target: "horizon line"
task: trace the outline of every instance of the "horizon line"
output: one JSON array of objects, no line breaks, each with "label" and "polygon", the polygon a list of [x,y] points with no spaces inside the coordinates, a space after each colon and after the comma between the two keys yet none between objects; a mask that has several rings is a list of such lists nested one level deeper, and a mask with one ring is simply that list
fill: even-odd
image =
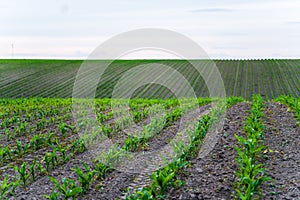
[{"label": "horizon line", "polygon": [[109,59],[111,58],[103,59],[95,59],[79,58],[69,57],[63,58],[59,57],[55,57],[49,58],[51,57],[30,58],[1,58],[0,56],[0,60],[58,60],[56,61],[63,60],[71,60],[76,61],[95,60],[121,60],[127,61],[134,60],[273,60],[295,60],[300,59],[300,57],[255,57],[251,58],[247,57],[231,57],[225,58],[221,57],[211,58],[198,58],[190,59],[170,58],[136,58],[116,59]]}]

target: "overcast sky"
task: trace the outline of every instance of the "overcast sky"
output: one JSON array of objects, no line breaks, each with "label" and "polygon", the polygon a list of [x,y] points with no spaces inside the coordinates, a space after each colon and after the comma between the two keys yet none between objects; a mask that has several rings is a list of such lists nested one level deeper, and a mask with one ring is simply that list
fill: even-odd
[{"label": "overcast sky", "polygon": [[185,1],[179,0],[97,0],[42,0],[28,0],[24,1],[10,0],[1,0],[0,5],[0,58],[7,58],[57,58],[77,58],[84,59],[102,42],[117,34],[127,31],[140,28],[165,28],[182,33],[198,43],[208,54],[212,58],[265,58],[300,57],[300,0],[254,0],[250,1],[238,0],[189,0]]}]

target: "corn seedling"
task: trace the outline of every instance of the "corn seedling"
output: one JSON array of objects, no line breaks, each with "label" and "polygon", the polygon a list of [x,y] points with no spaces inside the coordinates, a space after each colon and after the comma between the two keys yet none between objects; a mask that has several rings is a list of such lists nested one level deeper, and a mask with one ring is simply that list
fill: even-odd
[{"label": "corn seedling", "polygon": [[22,146],[22,142],[18,140],[16,140],[16,146],[17,148],[15,150],[16,154],[20,156],[22,154],[23,150]]},{"label": "corn seedling", "polygon": [[57,151],[57,147],[53,145],[52,146],[53,151],[51,153],[50,160],[52,164],[53,168],[56,164],[57,163],[58,163]]},{"label": "corn seedling", "polygon": [[7,146],[0,148],[0,152],[1,160],[3,162],[5,162],[7,159],[12,160],[12,152],[8,146]]},{"label": "corn seedling", "polygon": [[45,199],[54,200],[58,200],[61,193],[59,192],[52,191],[50,195],[43,195],[43,197],[47,198]]},{"label": "corn seedling", "polygon": [[30,167],[30,171],[33,181],[35,181],[36,176],[36,172],[35,168],[36,164],[36,160],[34,159],[32,162],[31,166]]},{"label": "corn seedling", "polygon": [[26,164],[27,166],[26,162],[22,162],[24,163],[19,167],[15,166],[14,168],[17,173],[18,171],[19,177],[20,179],[23,184],[23,187],[26,187],[26,184],[28,179],[30,175],[31,174],[27,174]]},{"label": "corn seedling", "polygon": [[97,161],[94,161],[95,169],[97,178],[96,176],[96,179],[100,180],[104,178],[105,178],[106,173],[110,170],[110,168],[102,163],[100,162],[97,163]]},{"label": "corn seedling", "polygon": [[151,175],[151,182],[150,186],[152,190],[152,193],[155,198],[163,198],[163,195],[167,188],[170,184],[171,180],[175,177],[176,173],[177,172],[172,170],[167,166],[161,170],[159,170],[155,172]]},{"label": "corn seedling", "polygon": [[107,151],[109,152],[102,153],[100,156],[100,160],[102,160],[104,164],[108,165],[109,166],[116,166],[121,160],[125,155],[126,157],[125,151],[126,150],[122,149],[116,145],[114,145]]},{"label": "corn seedling", "polygon": [[64,200],[68,200],[70,198],[75,199],[75,197],[81,193],[82,193],[82,188],[77,186],[74,180],[65,178],[62,179],[62,184],[61,184],[53,177],[49,177],[50,181],[54,184],[55,187],[58,191],[60,193],[63,195]]},{"label": "corn seedling", "polygon": [[259,194],[259,186],[264,182],[271,179],[267,176],[265,174],[266,169],[259,163],[258,159],[266,148],[266,147],[262,145],[263,141],[263,131],[264,127],[262,122],[263,112],[263,101],[261,97],[256,94],[253,98],[253,102],[251,106],[251,112],[246,121],[245,120],[245,125],[246,137],[243,137],[235,135],[235,136],[241,147],[234,147],[238,154],[238,156],[236,160],[239,168],[235,173],[238,179],[235,190],[239,198],[243,200],[249,200],[254,199],[255,195]]},{"label": "corn seedling", "polygon": [[63,163],[64,162],[70,159],[70,156],[66,156],[66,149],[61,146],[62,145],[58,145],[58,147],[57,147],[59,152],[61,153],[63,159]]},{"label": "corn seedling", "polygon": [[88,190],[88,189],[90,185],[93,180],[94,176],[96,172],[96,171],[91,170],[87,164],[83,162],[82,164],[83,164],[85,171],[84,173],[77,165],[74,169],[73,169],[78,176],[79,178],[79,182],[81,186],[83,194],[84,193]]},{"label": "corn seedling", "polygon": [[38,135],[35,135],[31,138],[30,143],[34,150],[36,150],[40,148],[40,147],[46,143],[46,139],[40,134],[36,134]]},{"label": "corn seedling", "polygon": [[135,151],[140,146],[141,140],[141,139],[136,136],[129,135],[125,141],[124,143],[124,147],[123,148],[127,151]]},{"label": "corn seedling", "polygon": [[40,174],[42,175],[47,173],[48,171],[44,169],[43,165],[40,163],[38,163],[37,166],[37,168]]},{"label": "corn seedling", "polygon": [[133,194],[129,194],[132,192],[128,191],[127,192],[127,193],[125,197],[126,200],[151,200],[155,199],[152,193],[152,192],[151,188],[147,187],[145,187],[138,191]]},{"label": "corn seedling", "polygon": [[44,157],[46,168],[46,170],[49,174],[50,170],[51,158],[52,154],[50,153],[46,153]]},{"label": "corn seedling", "polygon": [[19,183],[19,181],[10,181],[12,182],[8,183],[8,178],[7,175],[1,183],[0,186],[0,198],[1,200],[8,199],[9,195],[13,195],[15,192],[16,187],[18,187]]}]

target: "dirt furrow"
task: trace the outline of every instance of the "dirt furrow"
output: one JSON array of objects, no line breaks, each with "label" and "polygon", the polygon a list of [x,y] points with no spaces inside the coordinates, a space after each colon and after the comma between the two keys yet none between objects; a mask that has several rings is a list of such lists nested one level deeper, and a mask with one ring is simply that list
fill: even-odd
[{"label": "dirt furrow", "polygon": [[237,167],[235,161],[236,153],[233,147],[237,145],[237,141],[234,136],[234,134],[240,134],[242,130],[243,122],[245,118],[247,109],[248,111],[250,106],[246,103],[240,103],[228,109],[223,131],[219,132],[220,136],[213,150],[205,157],[201,159],[194,158],[191,162],[191,167],[185,169],[180,177],[181,180],[185,181],[185,185],[178,189],[171,189],[167,196],[167,199],[231,199],[232,190],[235,177],[234,175],[234,171]]},{"label": "dirt furrow", "polygon": [[[208,114],[210,106],[206,105],[197,110],[190,112],[185,116],[181,122],[182,123],[186,125],[179,127],[180,121],[177,121],[174,125],[170,126],[155,137],[152,138],[148,143],[149,151],[149,155],[152,155],[152,161],[144,170],[145,172],[140,173],[133,183],[131,183],[129,187],[131,192],[133,192],[140,188],[150,185],[150,181],[149,174],[153,171],[158,169],[158,166],[163,166],[162,163],[163,161],[161,155],[167,155],[171,150],[171,146],[166,146],[175,137],[177,133],[184,133],[188,130],[190,130],[194,127],[198,120],[200,118],[204,115]],[[187,123],[185,124],[185,122],[189,122]]]},{"label": "dirt furrow", "polygon": [[288,111],[287,107],[281,104],[271,102],[267,104],[265,111],[265,121],[266,129],[264,137],[264,142],[268,149],[265,153],[265,158],[263,162],[266,166],[268,175],[273,179],[262,186],[263,194],[263,199],[300,199],[300,128],[296,124],[296,122],[293,113]]},{"label": "dirt furrow", "polygon": [[[93,191],[96,191],[98,197],[95,199],[111,199],[110,194],[115,195],[122,194],[123,191],[116,192],[114,189],[124,188],[128,187],[128,183],[132,182],[132,178],[133,178],[135,174],[123,172],[122,171],[115,170],[109,174],[106,179],[100,182],[98,181],[93,183],[93,189],[89,193],[93,193]],[[82,166],[81,162],[83,161],[93,168],[92,156],[89,150],[85,152],[77,155],[73,159],[59,167],[55,169],[48,175],[52,176],[58,180],[60,180],[63,178],[71,178],[75,180],[77,177],[75,173],[72,169],[78,165],[79,167]],[[16,197],[18,199],[43,199],[42,195],[51,193],[53,186],[47,175],[43,177],[39,177],[38,180],[32,183],[27,186],[26,190],[18,189]],[[130,132],[136,130],[142,126],[150,122],[150,116],[149,118],[144,119],[137,124],[127,128],[126,130]],[[126,134],[123,130],[117,133],[119,136],[118,142],[120,142],[120,138],[125,139]],[[93,199],[88,193],[85,198],[89,199]],[[103,186],[100,187],[105,191],[98,190],[99,184]],[[114,190],[112,192],[106,191],[112,189]],[[175,108],[172,108],[167,111],[170,111]],[[120,143],[124,143],[123,141]]]},{"label": "dirt furrow", "polygon": [[[94,186],[88,193],[85,197],[87,199],[110,199],[123,198],[125,193],[127,192],[128,186],[132,190],[142,187],[149,184],[149,178],[148,174],[157,169],[158,169],[163,160],[160,155],[167,155],[170,150],[167,146],[165,149],[166,140],[167,138],[171,139],[174,137],[174,133],[176,133],[180,130],[179,127],[180,119],[174,123],[161,131],[161,132],[148,142],[149,146],[149,150],[142,152],[136,152],[134,158],[123,164],[124,168],[120,167],[118,171],[114,171],[111,176],[107,177],[102,183],[104,189],[100,192]],[[205,111],[210,107],[207,105],[199,108],[200,112]],[[197,115],[192,115],[195,117]]]}]

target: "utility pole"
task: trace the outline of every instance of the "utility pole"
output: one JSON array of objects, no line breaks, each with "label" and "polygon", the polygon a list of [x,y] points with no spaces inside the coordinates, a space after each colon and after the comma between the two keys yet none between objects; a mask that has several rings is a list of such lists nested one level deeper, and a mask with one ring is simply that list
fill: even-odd
[{"label": "utility pole", "polygon": [[11,43],[11,49],[12,47],[11,54],[12,59],[14,56],[14,45],[15,44]]}]

